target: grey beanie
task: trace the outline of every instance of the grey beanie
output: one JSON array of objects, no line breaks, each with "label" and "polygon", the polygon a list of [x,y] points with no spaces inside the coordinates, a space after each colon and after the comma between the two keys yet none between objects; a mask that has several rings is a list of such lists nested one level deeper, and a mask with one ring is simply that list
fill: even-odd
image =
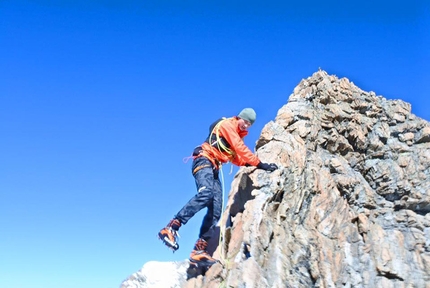
[{"label": "grey beanie", "polygon": [[249,121],[252,125],[255,121],[256,119],[256,112],[251,108],[246,108],[242,110],[238,115],[239,118]]}]

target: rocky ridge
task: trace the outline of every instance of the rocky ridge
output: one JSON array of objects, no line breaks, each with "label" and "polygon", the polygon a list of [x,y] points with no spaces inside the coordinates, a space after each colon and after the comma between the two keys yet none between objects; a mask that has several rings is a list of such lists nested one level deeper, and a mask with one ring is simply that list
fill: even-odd
[{"label": "rocky ridge", "polygon": [[[256,152],[263,161],[277,163],[281,169],[271,173],[249,167],[241,168],[233,181],[228,203],[220,223],[222,241],[213,256],[223,263],[216,264],[203,276],[177,283],[175,287],[419,287],[430,288],[430,123],[411,114],[411,105],[400,100],[388,100],[371,92],[363,91],[346,78],[339,78],[324,71],[319,71],[300,82],[285,105],[279,110],[275,120],[266,124],[256,145]],[[125,286],[121,287],[147,287],[151,286]]]}]

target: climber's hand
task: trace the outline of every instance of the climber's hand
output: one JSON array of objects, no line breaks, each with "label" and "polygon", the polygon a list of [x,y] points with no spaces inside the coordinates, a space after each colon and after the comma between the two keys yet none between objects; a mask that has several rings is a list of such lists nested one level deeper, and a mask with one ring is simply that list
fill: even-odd
[{"label": "climber's hand", "polygon": [[257,166],[257,168],[262,169],[266,171],[272,172],[273,171],[279,168],[278,167],[276,164],[272,163],[266,163],[260,162]]}]

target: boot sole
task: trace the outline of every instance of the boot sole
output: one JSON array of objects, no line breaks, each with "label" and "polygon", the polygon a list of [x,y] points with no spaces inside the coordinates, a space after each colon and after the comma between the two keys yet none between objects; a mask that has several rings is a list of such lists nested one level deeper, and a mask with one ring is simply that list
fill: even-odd
[{"label": "boot sole", "polygon": [[158,237],[163,243],[165,245],[169,248],[174,252],[179,249],[179,247],[178,243],[174,243],[169,240],[168,237],[160,233],[158,233]]}]

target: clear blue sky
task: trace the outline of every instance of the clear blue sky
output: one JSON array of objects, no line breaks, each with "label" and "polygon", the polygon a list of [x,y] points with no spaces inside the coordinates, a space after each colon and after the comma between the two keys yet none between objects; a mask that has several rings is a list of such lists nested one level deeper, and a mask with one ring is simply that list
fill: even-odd
[{"label": "clear blue sky", "polygon": [[[411,103],[413,113],[426,120],[430,120],[430,14],[428,1],[369,1],[293,1],[301,4],[284,4],[288,1],[24,1],[2,0],[0,7],[0,287],[17,288],[103,288],[118,287],[122,281],[148,261],[174,261],[186,259],[195,241],[204,211],[200,213],[181,229],[180,250],[173,254],[158,241],[156,234],[196,191],[189,164],[182,161],[206,136],[209,124],[221,116],[234,116],[244,107],[253,107],[257,112],[257,121],[246,140],[247,146],[253,147],[264,125],[273,119],[301,79],[309,77],[320,68],[339,77],[347,77],[362,89],[390,99],[402,99]],[[224,167],[226,191],[230,189],[230,164]]]}]

